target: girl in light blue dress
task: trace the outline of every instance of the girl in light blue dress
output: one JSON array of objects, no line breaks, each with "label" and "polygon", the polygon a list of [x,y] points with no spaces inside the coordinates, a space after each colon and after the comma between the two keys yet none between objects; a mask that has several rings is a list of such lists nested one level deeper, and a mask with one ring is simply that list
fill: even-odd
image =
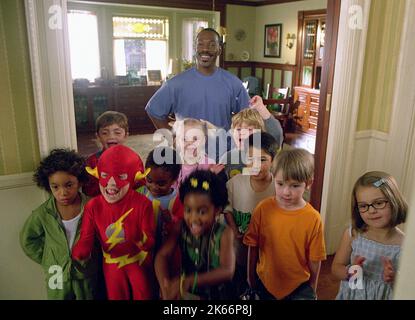
[{"label": "girl in light blue dress", "polygon": [[401,245],[405,234],[396,226],[405,222],[408,206],[401,193],[394,178],[387,173],[373,171],[365,174],[358,179],[353,189],[352,198],[352,226],[345,231],[340,246],[336,253],[332,266],[332,272],[336,279],[341,280],[340,289],[336,299],[341,300],[387,300],[393,298],[393,284],[399,261]]}]

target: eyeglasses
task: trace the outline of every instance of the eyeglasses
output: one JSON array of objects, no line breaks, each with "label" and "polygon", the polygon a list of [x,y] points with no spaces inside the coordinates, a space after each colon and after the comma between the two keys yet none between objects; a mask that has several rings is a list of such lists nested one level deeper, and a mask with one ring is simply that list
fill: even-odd
[{"label": "eyeglasses", "polygon": [[364,213],[368,211],[370,207],[372,207],[376,210],[385,208],[387,203],[388,203],[388,200],[377,200],[370,204],[363,203],[357,204],[358,210],[360,213]]}]

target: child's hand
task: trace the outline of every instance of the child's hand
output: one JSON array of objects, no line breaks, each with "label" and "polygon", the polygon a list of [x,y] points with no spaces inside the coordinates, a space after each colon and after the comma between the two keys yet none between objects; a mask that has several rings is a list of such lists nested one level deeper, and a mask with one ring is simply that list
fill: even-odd
[{"label": "child's hand", "polygon": [[355,258],[353,262],[353,265],[360,265],[358,266],[363,267],[363,263],[366,259],[365,257],[357,255],[356,257],[355,255]]},{"label": "child's hand", "polygon": [[[357,265],[363,268],[363,263],[366,259],[365,257],[357,255],[352,262],[352,266],[355,265]],[[353,275],[357,273],[357,270],[351,271],[349,266],[346,271],[347,273],[347,279],[348,279],[353,276]]]},{"label": "child's hand", "polygon": [[383,275],[383,280],[387,283],[391,283],[393,282],[395,277],[395,273],[391,259],[382,256],[381,259],[384,268]]},{"label": "child's hand", "polygon": [[264,104],[262,99],[260,96],[256,95],[250,101],[250,108],[252,108],[258,111],[263,119],[265,120],[269,118],[271,115],[270,113]]},{"label": "child's hand", "polygon": [[172,279],[172,280],[165,278],[162,286],[160,286],[161,291],[162,295],[162,299],[167,300],[175,300],[179,299],[179,287],[180,279],[178,278]]},{"label": "child's hand", "polygon": [[209,170],[215,174],[219,174],[225,167],[225,165],[223,164],[212,164],[209,169]]},{"label": "child's hand", "polygon": [[240,233],[237,226],[234,224],[230,225],[230,226],[234,234],[236,239],[241,239],[243,236],[244,235]]}]

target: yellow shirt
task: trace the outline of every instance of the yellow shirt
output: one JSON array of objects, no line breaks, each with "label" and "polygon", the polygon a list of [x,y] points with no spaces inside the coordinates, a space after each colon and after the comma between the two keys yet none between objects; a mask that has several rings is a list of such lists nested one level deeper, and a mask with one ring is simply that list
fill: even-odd
[{"label": "yellow shirt", "polygon": [[293,292],[298,286],[310,278],[309,261],[317,262],[326,259],[322,222],[319,214],[308,202],[304,208],[294,211],[288,211],[279,207],[275,197],[270,197],[260,202],[255,209],[243,241],[247,246],[259,247],[259,260],[257,264],[257,273],[267,290],[277,298],[281,299]]}]

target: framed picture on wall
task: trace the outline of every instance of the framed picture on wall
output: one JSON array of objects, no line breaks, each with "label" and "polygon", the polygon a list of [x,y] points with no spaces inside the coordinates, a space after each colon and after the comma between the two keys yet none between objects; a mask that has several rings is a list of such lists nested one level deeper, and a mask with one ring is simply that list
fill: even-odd
[{"label": "framed picture on wall", "polygon": [[282,33],[282,24],[272,24],[270,25],[265,25],[264,40],[264,57],[271,57],[280,58],[281,56]]}]

